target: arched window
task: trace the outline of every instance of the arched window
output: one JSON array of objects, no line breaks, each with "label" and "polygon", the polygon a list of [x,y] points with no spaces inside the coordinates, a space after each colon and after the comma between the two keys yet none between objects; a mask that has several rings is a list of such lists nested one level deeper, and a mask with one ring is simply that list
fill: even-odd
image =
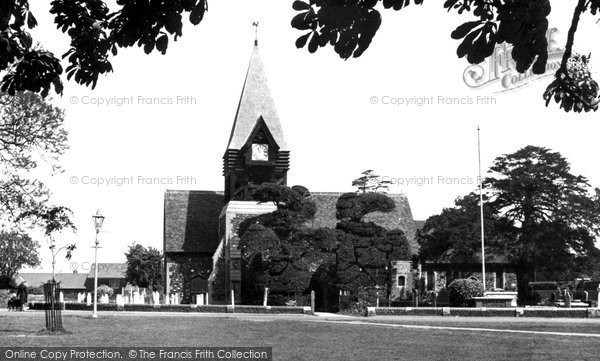
[{"label": "arched window", "polygon": [[405,287],[405,276],[399,276],[398,279],[398,287]]}]

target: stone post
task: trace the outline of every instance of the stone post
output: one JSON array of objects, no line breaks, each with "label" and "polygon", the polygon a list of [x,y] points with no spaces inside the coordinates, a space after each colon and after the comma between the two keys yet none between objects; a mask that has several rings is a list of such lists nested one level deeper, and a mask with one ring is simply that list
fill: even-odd
[{"label": "stone post", "polygon": [[88,292],[86,300],[87,301],[86,304],[87,306],[91,306],[92,300],[92,294],[89,292]]},{"label": "stone post", "polygon": [[265,288],[264,293],[263,303],[263,307],[266,307],[268,304],[268,288]]},{"label": "stone post", "polygon": [[315,290],[311,291],[311,314],[314,314],[315,312]]}]

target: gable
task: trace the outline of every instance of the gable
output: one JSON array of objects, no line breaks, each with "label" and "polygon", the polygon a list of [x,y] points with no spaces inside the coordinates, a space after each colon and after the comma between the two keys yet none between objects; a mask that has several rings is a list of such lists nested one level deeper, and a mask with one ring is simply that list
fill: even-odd
[{"label": "gable", "polygon": [[166,190],[164,204],[164,253],[170,252],[213,253],[219,245],[218,228],[219,216],[224,204],[224,192],[204,191],[186,191]]}]

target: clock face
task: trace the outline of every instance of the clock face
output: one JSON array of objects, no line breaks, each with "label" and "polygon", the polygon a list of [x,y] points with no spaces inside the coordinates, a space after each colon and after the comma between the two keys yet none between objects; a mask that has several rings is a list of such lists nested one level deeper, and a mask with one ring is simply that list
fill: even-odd
[{"label": "clock face", "polygon": [[269,153],[268,145],[266,144],[252,144],[252,160],[255,161],[268,161],[269,159],[268,153]]}]

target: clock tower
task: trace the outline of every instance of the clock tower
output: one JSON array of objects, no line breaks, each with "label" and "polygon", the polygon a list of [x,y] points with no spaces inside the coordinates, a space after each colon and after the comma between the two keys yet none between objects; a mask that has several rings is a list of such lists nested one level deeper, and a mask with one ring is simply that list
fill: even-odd
[{"label": "clock tower", "polygon": [[251,200],[251,195],[254,189],[259,185],[266,182],[286,185],[290,153],[283,135],[277,112],[268,85],[259,51],[258,42],[255,43],[227,148],[224,155],[225,201],[246,201]]},{"label": "clock tower", "polygon": [[[224,205],[219,217],[219,235],[221,245],[217,252],[223,254],[225,261],[223,273],[229,302],[241,302],[241,251],[239,247],[239,226],[245,219],[276,210],[276,206],[269,203],[262,203],[252,200],[252,193],[261,184],[269,182],[286,186],[290,152],[284,137],[277,112],[267,83],[257,41],[255,42],[237,111],[228,144],[223,159],[223,173],[225,178]],[[209,281],[214,284],[218,270],[214,272]]]}]

